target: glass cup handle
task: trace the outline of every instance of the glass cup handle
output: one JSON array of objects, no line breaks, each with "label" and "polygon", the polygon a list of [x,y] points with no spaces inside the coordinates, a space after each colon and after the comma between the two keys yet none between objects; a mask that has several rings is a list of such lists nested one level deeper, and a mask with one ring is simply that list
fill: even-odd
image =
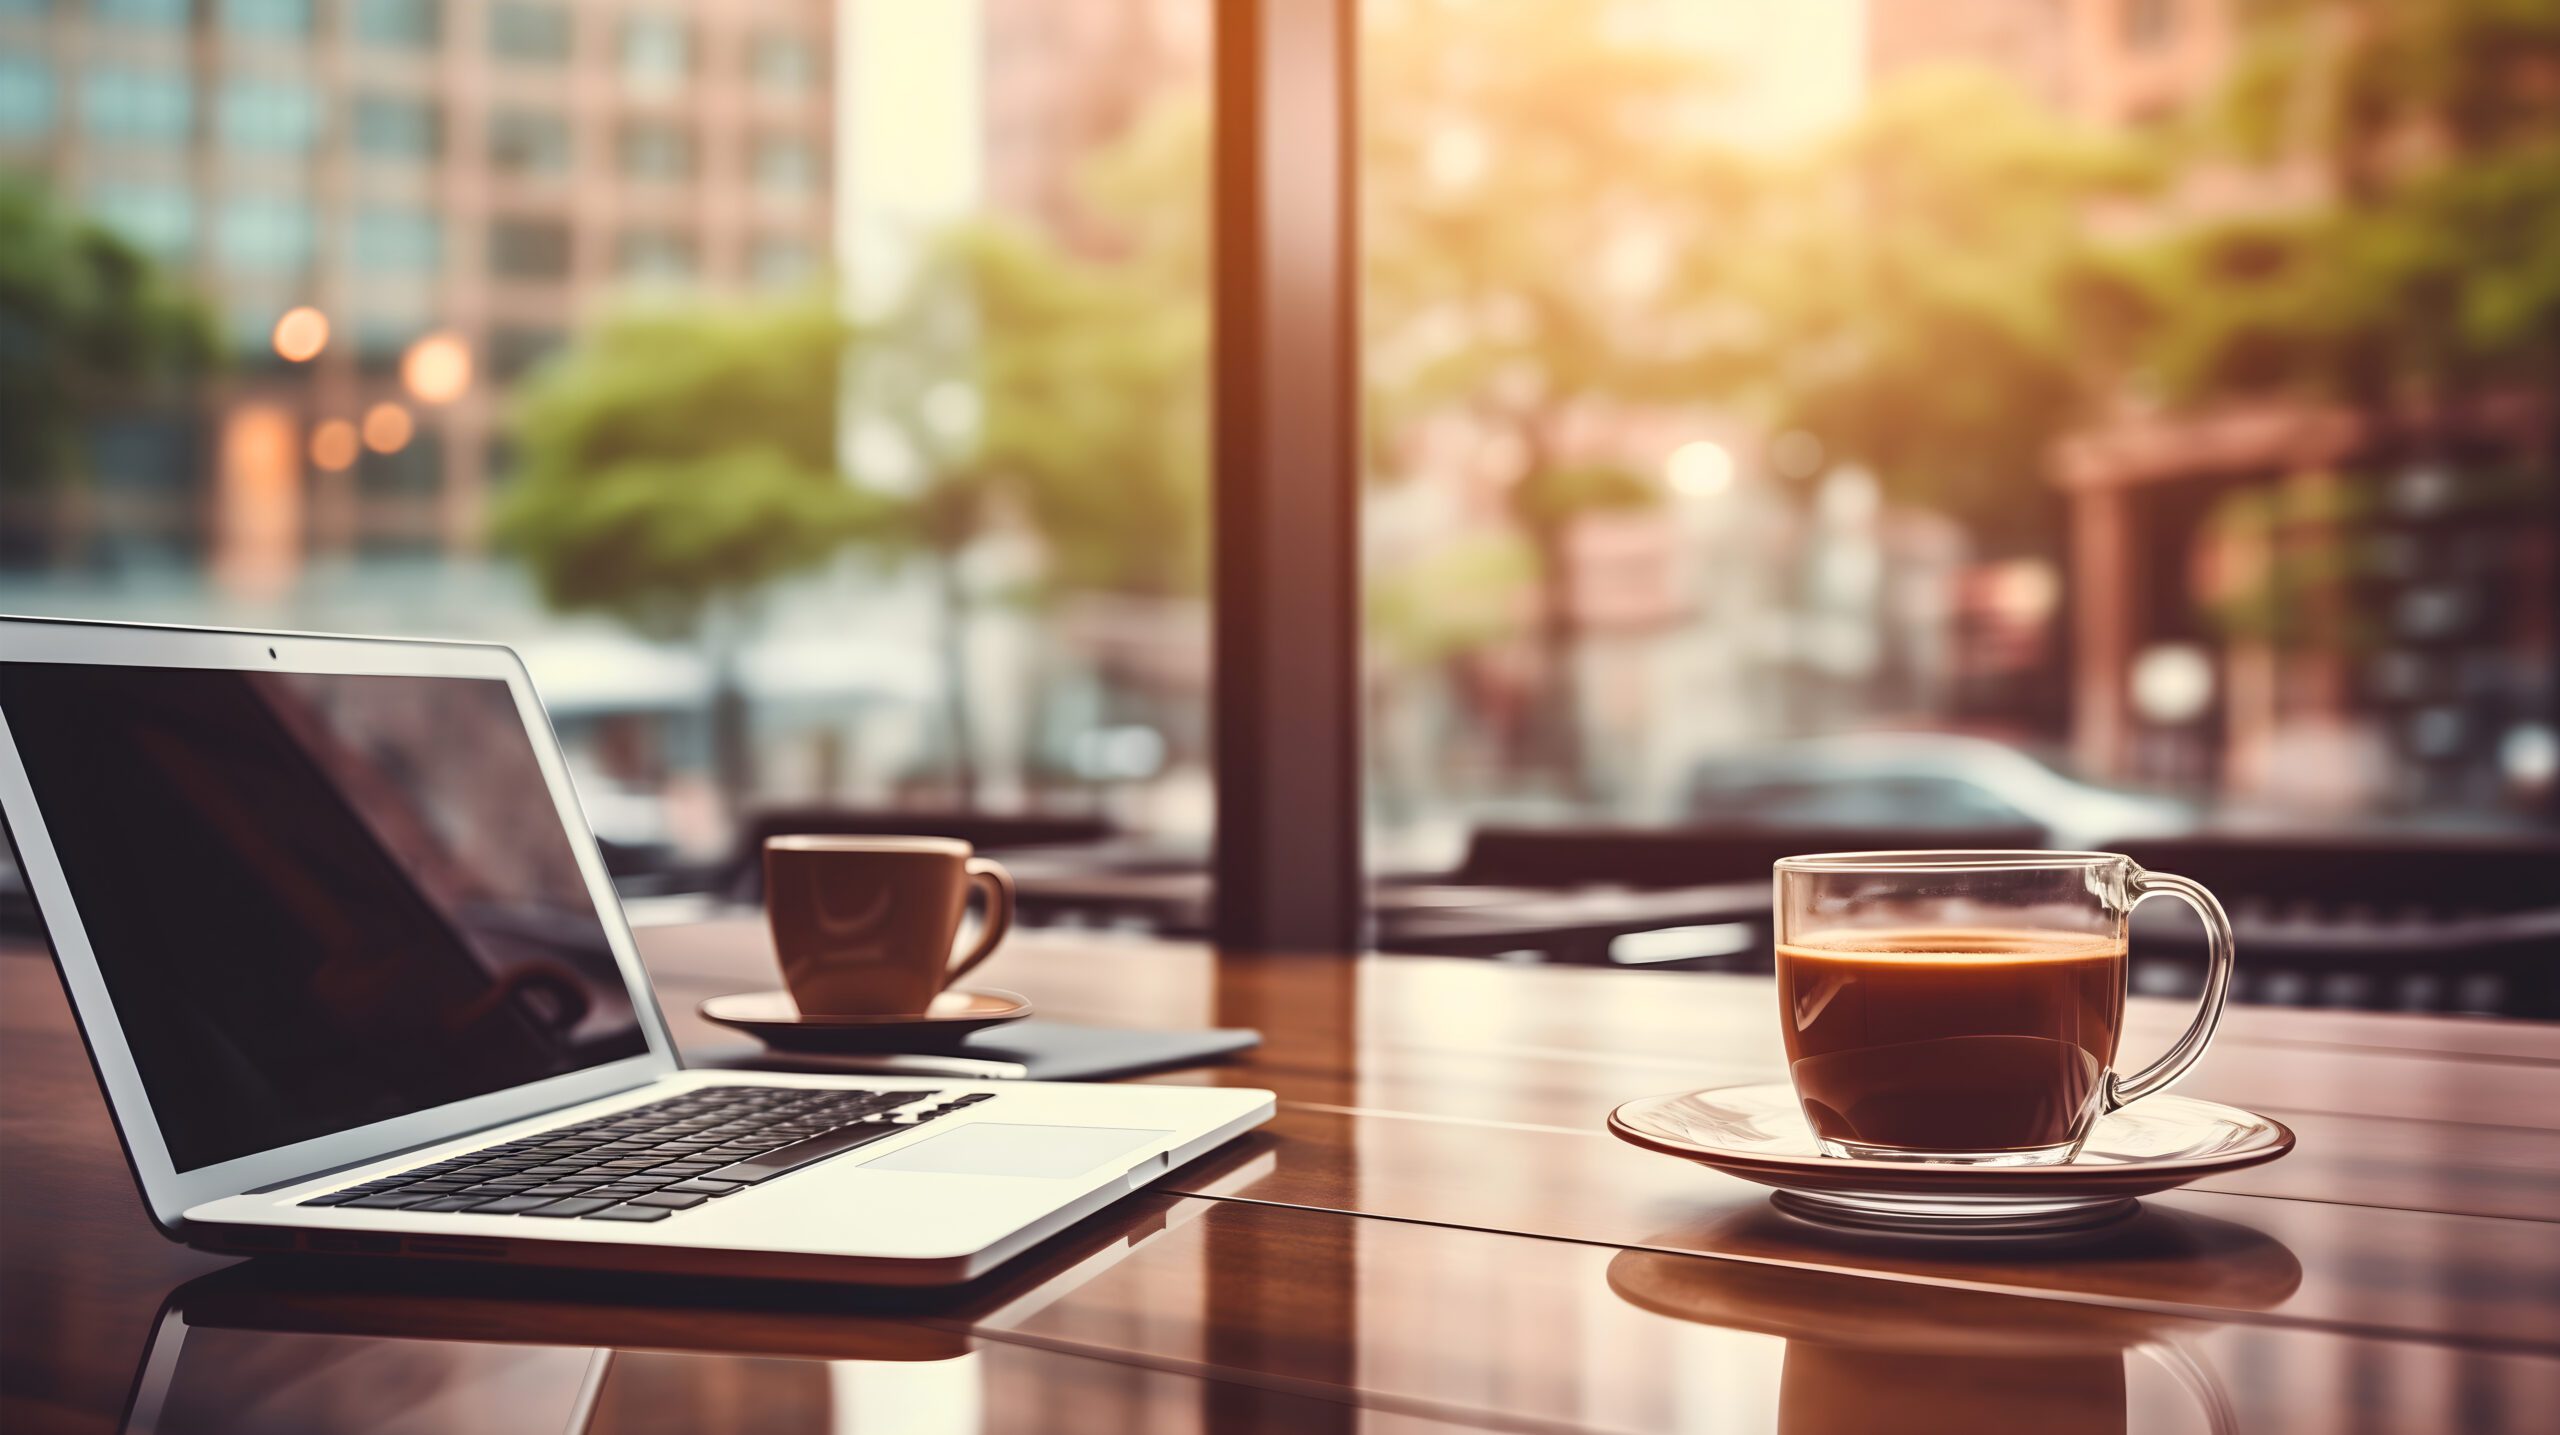
[{"label": "glass cup handle", "polygon": [[2205,926],[2209,947],[2209,963],[2201,1006],[2189,1028],[2158,1061],[2128,1079],[2109,1074],[2105,1090],[2105,1109],[2111,1111],[2167,1088],[2183,1076],[2203,1053],[2219,1023],[2233,972],[2235,948],[2230,922],[2218,901],[2205,887],[2184,877],[2135,870],[2127,887],[2132,906],[2159,894],[2176,897],[2192,908]]}]

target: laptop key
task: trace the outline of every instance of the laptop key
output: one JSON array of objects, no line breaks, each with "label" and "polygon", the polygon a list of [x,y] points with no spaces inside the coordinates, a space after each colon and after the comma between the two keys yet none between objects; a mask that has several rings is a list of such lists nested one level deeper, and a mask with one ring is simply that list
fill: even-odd
[{"label": "laptop key", "polygon": [[516,1214],[526,1212],[552,1203],[552,1198],[513,1195],[481,1203],[473,1209],[476,1214]]},{"label": "laptop key", "polygon": [[630,1198],[631,1204],[646,1207],[661,1207],[675,1209],[687,1209],[704,1203],[712,1198],[707,1194],[669,1190],[640,1195]]},{"label": "laptop key", "polygon": [[633,1222],[650,1222],[664,1219],[675,1213],[663,1207],[630,1204],[616,1206],[589,1214],[588,1219]]},{"label": "laptop key", "polygon": [[427,1201],[413,1208],[420,1211],[448,1212],[472,1210],[488,1202],[491,1198],[484,1196],[463,1196],[443,1196]]},{"label": "laptop key", "polygon": [[576,1181],[551,1183],[529,1188],[526,1194],[557,1198],[578,1195],[602,1183],[598,1181]]},{"label": "laptop key", "polygon": [[522,1213],[529,1216],[556,1217],[580,1217],[602,1210],[617,1204],[615,1200],[589,1197],[555,1200],[529,1208]]},{"label": "laptop key", "polygon": [[396,1192],[386,1192],[377,1194],[369,1194],[339,1204],[349,1208],[382,1209],[402,1209],[421,1204],[433,1199],[431,1195]]},{"label": "laptop key", "polygon": [[851,1126],[794,1143],[767,1154],[708,1173],[709,1179],[732,1180],[751,1183],[767,1180],[900,1132],[904,1127],[883,1124]]},{"label": "laptop key", "polygon": [[746,1188],[746,1183],[695,1178],[662,1188],[664,1192],[696,1194],[714,1197],[723,1196]]}]

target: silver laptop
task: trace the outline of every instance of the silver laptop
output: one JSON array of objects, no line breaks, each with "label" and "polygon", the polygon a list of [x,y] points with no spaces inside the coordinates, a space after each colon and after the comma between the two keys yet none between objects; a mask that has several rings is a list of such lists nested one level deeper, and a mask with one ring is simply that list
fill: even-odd
[{"label": "silver laptop", "polygon": [[548,723],[521,662],[503,646],[0,619],[0,808],[152,1220],[169,1236],[223,1252],[303,1251],[911,1285],[963,1282],[1270,1117],[1269,1091],[687,1071],[658,1010]]}]

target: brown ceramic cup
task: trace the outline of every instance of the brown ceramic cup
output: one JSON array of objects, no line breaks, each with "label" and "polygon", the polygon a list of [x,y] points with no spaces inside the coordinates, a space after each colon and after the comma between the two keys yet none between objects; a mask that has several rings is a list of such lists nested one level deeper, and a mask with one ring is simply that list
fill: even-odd
[{"label": "brown ceramic cup", "polygon": [[[804,1016],[890,1016],[924,1014],[937,994],[988,957],[1009,931],[1014,911],[1014,886],[1003,868],[959,840],[932,837],[790,835],[768,838],[764,852],[767,916],[786,986]],[[973,886],[985,892],[984,920],[974,944],[955,960],[954,947]]]}]

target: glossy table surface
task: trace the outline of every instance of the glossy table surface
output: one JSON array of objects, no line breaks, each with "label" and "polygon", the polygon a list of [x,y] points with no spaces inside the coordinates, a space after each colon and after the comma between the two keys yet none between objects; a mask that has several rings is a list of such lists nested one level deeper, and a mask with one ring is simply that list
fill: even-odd
[{"label": "glossy table surface", "polygon": [[[2287,1159],[2148,1200],[2134,1221],[2078,1245],[2030,1250],[1847,1240],[1788,1222],[1755,1186],[1617,1143],[1601,1130],[1608,1109],[1638,1094],[1782,1075],[1772,989],[1760,978],[1527,967],[1463,959],[1222,955],[1192,944],[1027,932],[981,971],[984,983],[1029,994],[1045,1017],[1129,1026],[1253,1025],[1267,1040],[1248,1060],[1143,1080],[1270,1086],[1279,1119],[967,1289],[929,1294],[221,1260],[158,1239],[133,1193],[48,960],[20,947],[0,966],[0,1430],[1017,1430],[2548,1431],[2560,1406],[2560,1027],[2500,1022],[2238,1008],[2184,1090],[2280,1116],[2301,1138]],[[691,1051],[737,1051],[739,1039],[693,1015],[701,997],[773,983],[760,923],[716,919],[640,931],[666,1010]],[[2128,1057],[2163,1046],[2187,1015],[2180,1003],[2135,1002]],[[128,1413],[137,1387],[161,1403]]]}]

